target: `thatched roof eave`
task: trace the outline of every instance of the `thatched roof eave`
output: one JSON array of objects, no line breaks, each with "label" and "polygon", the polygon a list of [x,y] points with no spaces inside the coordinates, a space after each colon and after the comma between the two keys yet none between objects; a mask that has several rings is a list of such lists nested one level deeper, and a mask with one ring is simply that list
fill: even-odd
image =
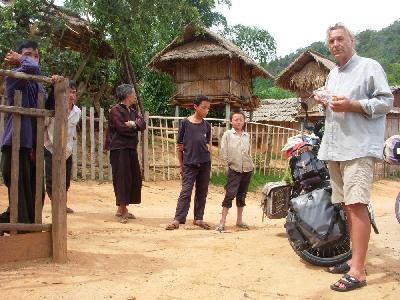
[{"label": "thatched roof eave", "polygon": [[[234,44],[220,35],[206,28],[203,28],[203,35],[196,35],[192,26],[188,25],[185,29],[183,35],[184,37],[182,42],[177,36],[173,41],[151,59],[147,66],[155,71],[168,73],[170,69],[169,64],[173,64],[179,61],[183,61],[203,59],[220,56],[223,57],[236,58],[243,62],[245,66],[251,69],[251,76],[254,77],[275,78],[260,65],[248,56],[247,54]],[[179,51],[179,47],[188,43],[194,42],[195,41],[203,41],[211,46],[213,45],[220,50],[212,52],[209,48],[203,51],[197,51],[195,47],[189,56],[185,51]],[[174,55],[169,54],[174,51]]]}]

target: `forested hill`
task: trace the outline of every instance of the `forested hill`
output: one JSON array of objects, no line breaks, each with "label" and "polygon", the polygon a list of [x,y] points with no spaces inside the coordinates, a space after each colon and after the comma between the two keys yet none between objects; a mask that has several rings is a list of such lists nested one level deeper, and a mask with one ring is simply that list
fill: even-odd
[{"label": "forested hill", "polygon": [[[381,63],[387,73],[389,82],[391,85],[400,84],[400,19],[389,26],[379,31],[369,30],[362,31],[356,35],[357,43],[356,47],[357,53],[361,56],[372,58]],[[311,48],[332,59],[333,59],[323,42],[315,42],[308,47],[299,49],[295,52],[280,58],[274,60],[266,66],[267,70],[276,76],[304,51]]]}]

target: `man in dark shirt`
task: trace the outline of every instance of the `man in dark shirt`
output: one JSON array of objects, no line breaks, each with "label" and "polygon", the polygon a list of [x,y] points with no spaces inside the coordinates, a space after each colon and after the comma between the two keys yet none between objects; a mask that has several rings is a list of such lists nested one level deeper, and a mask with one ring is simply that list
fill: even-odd
[{"label": "man in dark shirt", "polygon": [[196,186],[194,202],[194,220],[193,224],[207,230],[211,227],[203,221],[203,218],[210,176],[211,166],[211,159],[207,144],[209,143],[211,136],[211,125],[204,119],[208,113],[210,106],[210,102],[206,96],[197,96],[194,101],[194,105],[195,113],[183,121],[180,127],[178,135],[177,146],[182,178],[182,187],[176,209],[175,217],[172,223],[167,225],[166,230],[171,230],[178,229],[180,224],[184,224],[189,210],[192,192],[194,183],[196,182]]},{"label": "man in dark shirt", "polygon": [[[35,178],[36,166],[35,162],[36,134],[36,117],[21,116],[21,124],[19,162],[18,201],[18,223],[34,223],[35,219],[35,197],[36,185]],[[5,63],[16,66],[12,71],[36,75],[41,75],[41,71],[39,65],[39,56],[38,45],[36,42],[27,40],[20,43],[16,50],[8,52],[5,58]],[[38,82],[7,77],[5,78],[7,103],[10,106],[14,106],[14,97],[16,89],[22,91],[22,107],[33,108],[37,108],[37,103],[38,93],[43,93],[47,99],[43,85]],[[2,153],[1,162],[1,168],[2,174],[10,198],[11,176],[11,162],[12,126],[12,113],[6,113],[4,133],[1,143],[1,149]],[[0,215],[0,223],[6,223],[10,222],[10,213],[9,208]],[[54,109],[54,98],[46,100],[46,109]],[[62,77],[53,75],[53,81],[59,80]]]}]

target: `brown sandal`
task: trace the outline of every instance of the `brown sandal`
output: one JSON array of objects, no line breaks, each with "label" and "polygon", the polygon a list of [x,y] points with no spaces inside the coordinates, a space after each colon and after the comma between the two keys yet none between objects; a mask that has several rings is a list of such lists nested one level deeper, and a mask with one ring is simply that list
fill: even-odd
[{"label": "brown sandal", "polygon": [[204,229],[206,230],[210,230],[211,228],[211,226],[205,222],[201,220],[194,220],[193,223],[195,226],[199,226],[199,227]]},{"label": "brown sandal", "polygon": [[173,223],[168,224],[165,229],[168,230],[172,230],[179,229],[179,224],[173,222]]}]

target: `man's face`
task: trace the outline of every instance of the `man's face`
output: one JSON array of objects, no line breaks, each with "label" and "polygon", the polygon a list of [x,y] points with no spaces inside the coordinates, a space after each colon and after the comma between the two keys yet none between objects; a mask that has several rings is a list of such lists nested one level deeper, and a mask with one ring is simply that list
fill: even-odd
[{"label": "man's face", "polygon": [[196,105],[194,105],[194,108],[197,114],[203,118],[205,118],[207,115],[209,111],[210,107],[210,102],[206,101],[202,101],[198,106]]},{"label": "man's face", "polygon": [[328,47],[332,55],[335,56],[336,60],[340,66],[345,65],[353,55],[353,43],[348,33],[344,29],[341,28],[330,31],[328,38]]},{"label": "man's face", "polygon": [[77,91],[75,87],[70,87],[69,92],[69,103],[71,107],[74,105],[75,105],[77,97]]},{"label": "man's face", "polygon": [[24,56],[28,56],[32,58],[38,63],[39,63],[39,54],[38,49],[28,48],[23,48],[21,51],[21,55]]}]

